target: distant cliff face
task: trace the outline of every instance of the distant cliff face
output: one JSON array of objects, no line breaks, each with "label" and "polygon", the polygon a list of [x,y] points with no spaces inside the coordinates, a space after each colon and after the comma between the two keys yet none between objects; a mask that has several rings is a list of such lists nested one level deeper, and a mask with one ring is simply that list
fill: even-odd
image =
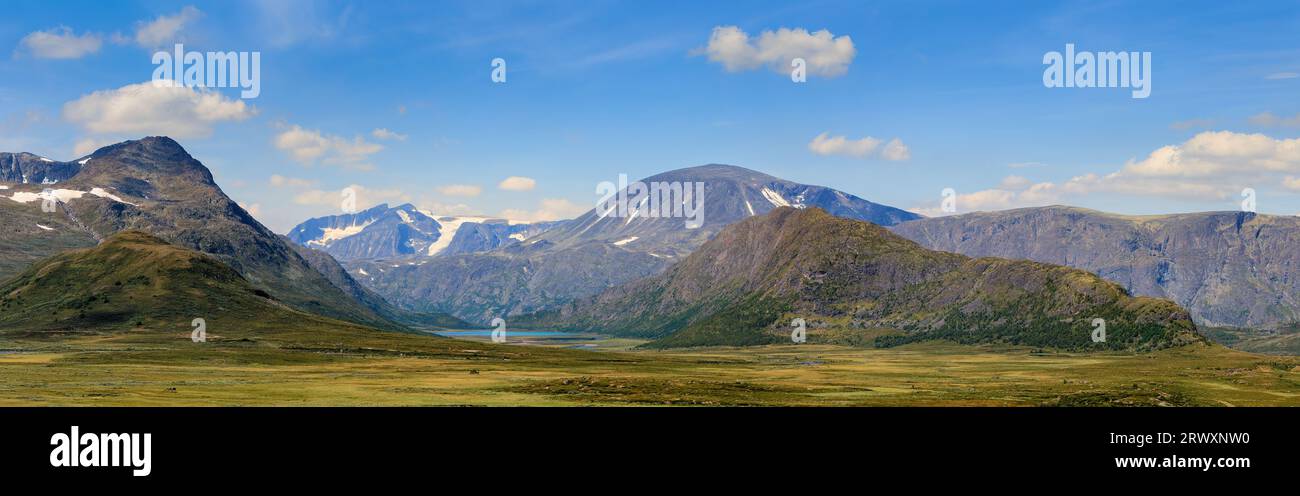
[{"label": "distant cliff face", "polygon": [[1187,308],[1199,324],[1212,326],[1271,327],[1300,320],[1300,218],[1237,212],[1215,212],[1153,216],[1124,216],[1068,207],[1044,207],[916,220],[893,226],[890,230],[929,248],[977,257],[990,256],[1065,265],[1090,271],[1126,287],[1132,294],[1168,298]]},{"label": "distant cliff face", "polygon": [[79,163],[69,162],[60,162],[28,153],[0,153],[0,183],[29,184],[54,184],[69,179],[80,171]]}]

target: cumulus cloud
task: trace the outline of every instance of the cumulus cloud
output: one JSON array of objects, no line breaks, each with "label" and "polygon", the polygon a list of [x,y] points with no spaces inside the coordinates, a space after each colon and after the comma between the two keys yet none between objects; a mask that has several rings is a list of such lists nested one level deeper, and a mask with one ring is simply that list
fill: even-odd
[{"label": "cumulus cloud", "polygon": [[498,185],[499,188],[503,190],[514,191],[526,191],[534,189],[536,184],[535,180],[527,177],[515,176],[511,176],[501,181]]},{"label": "cumulus cloud", "polygon": [[282,176],[283,175],[274,174],[268,179],[271,186],[279,188],[307,188],[314,187],[318,182],[314,180]]},{"label": "cumulus cloud", "polygon": [[[1260,134],[1247,134],[1224,131],[1205,131],[1182,143],[1160,147],[1141,159],[1130,160],[1117,170],[1103,175],[1084,174],[1059,183],[1032,183],[1017,176],[1005,177],[998,187],[957,196],[958,212],[1047,205],[1092,194],[1114,194],[1141,197],[1163,197],[1205,202],[1219,202],[1235,199],[1243,187],[1264,188],[1277,186],[1300,191],[1300,139],[1276,139]],[[937,200],[912,211],[926,215],[941,215]]]},{"label": "cumulus cloud", "polygon": [[99,35],[88,33],[77,35],[68,26],[60,26],[49,30],[32,32],[21,39],[20,45],[25,52],[36,58],[53,59],[75,59],[98,52],[102,45],[102,40]]},{"label": "cumulus cloud", "polygon": [[277,148],[287,153],[296,161],[305,165],[320,164],[337,165],[345,168],[365,171],[373,170],[374,166],[369,161],[370,156],[384,149],[380,144],[369,142],[359,135],[349,139],[333,135],[324,134],[318,130],[305,129],[298,125],[291,125],[275,137],[274,143]]},{"label": "cumulus cloud", "polygon": [[860,158],[880,158],[892,161],[908,160],[910,156],[910,150],[902,141],[897,138],[892,139],[881,148],[882,140],[868,136],[857,140],[852,140],[842,135],[836,136],[831,136],[827,133],[821,133],[812,140],[808,145],[809,150],[818,155],[828,156],[833,155],[849,156]]},{"label": "cumulus cloud", "polygon": [[158,48],[179,41],[179,35],[186,25],[198,20],[203,15],[200,10],[192,6],[186,6],[178,13],[171,15],[162,15],[151,21],[137,23],[137,28],[134,37],[134,42],[139,46],[150,49]]},{"label": "cumulus cloud", "polygon": [[474,185],[452,184],[438,187],[437,190],[442,194],[448,196],[471,197],[477,197],[482,191],[482,187]]},{"label": "cumulus cloud", "polygon": [[910,159],[910,149],[896,137],[885,145],[881,153],[881,158],[892,161],[901,161]]},{"label": "cumulus cloud", "polygon": [[87,155],[103,147],[116,143],[116,141],[109,139],[86,138],[77,141],[74,145],[73,152],[73,156],[79,157]]},{"label": "cumulus cloud", "polygon": [[811,33],[803,28],[781,28],[776,31],[764,31],[756,38],[752,38],[737,26],[716,26],[707,45],[691,52],[697,55],[706,55],[710,61],[720,63],[729,72],[747,71],[765,66],[778,73],[788,74],[791,70],[791,61],[795,58],[803,58],[807,65],[808,74],[829,77],[841,76],[847,72],[849,66],[856,54],[856,50],[850,37],[846,35],[836,37],[826,29]]},{"label": "cumulus cloud", "polygon": [[565,199],[543,199],[537,210],[508,209],[501,211],[500,216],[507,219],[534,222],[572,219],[588,211],[592,207],[577,204]]},{"label": "cumulus cloud", "polygon": [[1270,112],[1264,112],[1250,117],[1248,121],[1253,125],[1261,127],[1277,127],[1281,126],[1290,127],[1300,127],[1300,112],[1292,117],[1279,117]]},{"label": "cumulus cloud", "polygon": [[377,128],[372,131],[372,136],[377,139],[382,140],[387,140],[404,141],[407,139],[407,135],[394,132],[385,128]]},{"label": "cumulus cloud", "polygon": [[998,187],[964,194],[958,192],[955,205],[958,212],[943,212],[939,200],[924,206],[910,209],[915,213],[931,217],[976,211],[988,211],[1022,207],[1051,205],[1061,202],[1061,188],[1050,182],[1034,183],[1026,178],[1014,175],[1003,178]]},{"label": "cumulus cloud", "polygon": [[129,85],[113,90],[101,90],[64,104],[62,112],[63,119],[80,126],[92,133],[136,136],[149,134],[166,135],[176,138],[203,137],[210,135],[215,124],[224,121],[241,121],[256,115],[257,109],[241,100],[229,99],[221,94],[204,88],[187,88],[168,79]]},{"label": "cumulus cloud", "polygon": [[349,187],[356,195],[356,206],[359,211],[383,203],[407,203],[412,201],[411,196],[399,189],[372,189],[357,184],[353,184],[338,190],[324,190],[314,189],[301,192],[294,196],[293,202],[300,205],[321,206],[333,208],[342,208],[345,192]]}]

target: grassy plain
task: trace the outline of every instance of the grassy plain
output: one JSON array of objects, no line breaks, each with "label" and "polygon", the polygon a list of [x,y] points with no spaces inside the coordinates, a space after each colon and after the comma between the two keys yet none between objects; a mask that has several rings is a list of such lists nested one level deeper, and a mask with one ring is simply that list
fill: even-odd
[{"label": "grassy plain", "polygon": [[577,345],[565,340],[518,345],[385,332],[305,328],[256,336],[210,329],[207,343],[191,343],[189,331],[180,326],[176,332],[148,331],[39,338],[0,338],[0,406],[63,406],[408,405],[568,406],[573,405],[1005,406],[1235,406],[1300,405],[1300,358],[1251,354],[1215,345],[1198,344],[1150,353],[1065,353],[1001,346],[973,346],[934,342],[879,349],[817,344],[691,349],[666,351],[637,349],[631,340],[594,340]]}]

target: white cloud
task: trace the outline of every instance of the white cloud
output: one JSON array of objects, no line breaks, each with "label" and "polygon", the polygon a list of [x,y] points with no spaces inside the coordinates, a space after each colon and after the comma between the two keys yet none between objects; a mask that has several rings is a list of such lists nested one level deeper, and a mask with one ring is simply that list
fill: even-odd
[{"label": "white cloud", "polygon": [[910,209],[915,213],[931,217],[978,211],[988,211],[1031,206],[1042,206],[1060,203],[1061,199],[1060,188],[1052,183],[1034,183],[1026,178],[1012,175],[1005,177],[997,188],[956,195],[956,204],[957,212],[944,212],[940,207],[940,202],[936,201],[923,207]]},{"label": "white cloud", "polygon": [[242,121],[256,114],[257,110],[243,101],[229,99],[219,93],[202,88],[187,88],[168,79],[129,85],[113,90],[101,90],[64,104],[62,112],[63,119],[81,126],[91,133],[139,136],[147,134],[166,135],[176,138],[203,137],[211,134],[214,124],[225,121]]},{"label": "white cloud", "polygon": [[137,28],[134,38],[136,44],[145,48],[154,49],[180,41],[179,34],[186,25],[192,23],[202,17],[203,13],[193,6],[186,6],[179,12],[173,15],[162,15],[151,21],[137,23]]},{"label": "white cloud", "polygon": [[880,144],[880,140],[871,137],[867,137],[857,140],[850,140],[843,136],[828,137],[828,133],[822,133],[814,138],[807,147],[814,153],[820,155],[846,155],[858,157],[865,157],[876,151]]},{"label": "white cloud", "polygon": [[1275,139],[1262,134],[1245,134],[1226,131],[1210,131],[1200,133],[1181,144],[1161,147],[1141,161],[1129,161],[1121,172],[1127,177],[1163,177],[1220,180],[1234,177],[1253,176],[1275,172],[1300,171],[1300,139]]},{"label": "white cloud", "polygon": [[73,156],[80,157],[87,155],[105,146],[116,143],[114,140],[108,139],[85,138],[77,141],[74,145],[73,152]]},{"label": "white cloud", "polygon": [[[1093,194],[1113,194],[1137,197],[1164,197],[1203,202],[1222,202],[1236,198],[1243,187],[1263,188],[1280,186],[1300,191],[1300,139],[1276,139],[1260,134],[1247,134],[1224,131],[1208,131],[1197,134],[1183,143],[1160,147],[1141,160],[1130,160],[1120,169],[1104,175],[1084,174],[1060,183],[1032,183],[1015,175],[1004,179],[998,187],[958,196],[957,205],[960,212],[1046,205]],[[913,210],[926,215],[943,215],[937,209],[938,200]]]},{"label": "white cloud", "polygon": [[1250,117],[1248,121],[1253,125],[1261,127],[1276,127],[1280,126],[1293,127],[1300,127],[1300,112],[1292,117],[1280,117],[1275,115],[1270,112],[1264,112]]},{"label": "white cloud", "polygon": [[384,149],[382,145],[369,142],[359,135],[350,140],[339,136],[323,134],[317,130],[306,129],[294,124],[276,136],[274,143],[277,148],[289,154],[294,160],[306,165],[320,163],[341,166],[345,168],[367,171],[375,167],[369,162],[369,157]]},{"label": "white cloud", "polygon": [[1288,176],[1283,179],[1283,186],[1290,190],[1296,191],[1300,191],[1300,177]]},{"label": "white cloud", "polygon": [[543,199],[537,210],[506,209],[500,213],[500,217],[508,219],[534,222],[572,219],[588,211],[592,207],[577,204],[565,199]]},{"label": "white cloud", "polygon": [[1273,80],[1279,80],[1300,78],[1300,73],[1292,72],[1280,72],[1276,73],[1270,74],[1264,79]]},{"label": "white cloud", "polygon": [[345,188],[337,190],[312,190],[304,191],[294,196],[293,201],[300,205],[322,206],[342,209],[345,189],[350,188],[356,195],[356,206],[358,210],[363,210],[381,203],[407,203],[411,201],[411,196],[398,189],[371,189],[357,184],[353,184]]},{"label": "white cloud", "polygon": [[61,26],[49,30],[32,32],[21,39],[20,44],[26,52],[36,58],[53,59],[75,59],[98,52],[102,45],[102,40],[99,35],[88,33],[77,35],[68,26]]},{"label": "white cloud", "polygon": [[897,138],[894,138],[886,144],[881,153],[881,158],[892,161],[902,161],[910,159],[910,149]]},{"label": "white cloud", "polygon": [[377,128],[372,131],[372,136],[377,139],[384,140],[389,140],[404,141],[407,139],[407,135],[394,132],[385,128]]},{"label": "white cloud", "polygon": [[831,136],[827,133],[821,133],[812,140],[808,145],[809,150],[816,154],[825,156],[838,155],[862,158],[878,157],[886,160],[895,161],[906,160],[910,158],[910,149],[901,140],[894,138],[881,147],[882,141],[870,136],[855,140],[851,140],[844,136]]},{"label": "white cloud", "polygon": [[518,176],[511,176],[501,181],[498,185],[499,188],[503,190],[514,191],[526,191],[534,189],[536,184],[535,180],[530,178]]},{"label": "white cloud", "polygon": [[808,74],[829,77],[844,75],[857,52],[850,37],[846,35],[835,37],[826,29],[811,33],[803,28],[781,28],[776,31],[763,31],[755,40],[737,26],[717,26],[713,30],[708,44],[693,51],[693,54],[704,54],[711,61],[720,63],[729,73],[750,70],[765,66],[778,73],[789,74],[791,70],[791,61],[795,58],[803,58],[807,64]]},{"label": "white cloud", "polygon": [[1022,176],[1011,175],[1004,178],[999,186],[1001,189],[1017,190],[1027,187],[1032,183],[1029,179]]},{"label": "white cloud", "polygon": [[438,187],[437,189],[441,194],[449,196],[470,197],[477,197],[482,191],[482,187],[474,185],[452,184]]},{"label": "white cloud", "polygon": [[273,187],[282,188],[305,188],[314,187],[318,182],[314,180],[282,176],[283,175],[274,174],[269,178],[269,182]]}]

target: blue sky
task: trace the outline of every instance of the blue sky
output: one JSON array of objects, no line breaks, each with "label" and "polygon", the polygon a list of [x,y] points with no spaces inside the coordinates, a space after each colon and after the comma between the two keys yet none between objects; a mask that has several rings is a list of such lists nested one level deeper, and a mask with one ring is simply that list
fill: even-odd
[{"label": "blue sky", "polygon": [[[70,2],[6,2],[0,24],[0,93],[0,151],[27,151],[67,161],[101,145],[151,134],[172,135],[210,168],[225,191],[278,233],[311,216],[339,213],[338,190],[356,185],[361,204],[408,201],[444,214],[476,213],[534,219],[572,216],[594,206],[596,183],[707,163],[732,163],[800,182],[831,186],[877,202],[937,215],[942,188],[956,189],[958,212],[1060,203],[1133,214],[1239,209],[1242,188],[1254,188],[1260,213],[1300,214],[1300,5],[1290,2],[742,2],[701,5],[697,2]],[[241,100],[238,89],[178,89],[155,94],[142,87],[153,74],[152,54],[181,41],[187,50],[261,52],[260,96]],[[1128,88],[1045,88],[1043,54],[1063,50],[1068,42],[1082,51],[1152,52],[1151,97],[1133,99]],[[806,83],[793,84],[781,58],[804,53],[812,61]],[[492,58],[507,62],[507,82],[492,83]],[[729,51],[717,34],[743,34],[738,51]]]}]

